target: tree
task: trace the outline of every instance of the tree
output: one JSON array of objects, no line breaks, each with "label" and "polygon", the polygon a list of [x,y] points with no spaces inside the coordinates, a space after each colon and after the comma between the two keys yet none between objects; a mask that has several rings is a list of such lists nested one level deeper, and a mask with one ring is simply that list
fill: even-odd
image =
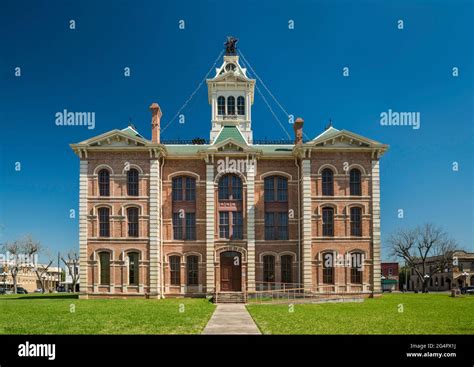
[{"label": "tree", "polygon": [[21,250],[20,245],[18,241],[11,241],[3,244],[2,248],[7,254],[6,266],[10,272],[12,277],[14,293],[17,294],[17,278],[18,274],[21,264]]},{"label": "tree", "polygon": [[61,257],[61,259],[68,269],[68,272],[71,277],[72,281],[72,291],[75,292],[76,290],[76,286],[79,281],[79,273],[77,270],[79,266],[79,255],[77,251],[75,250],[69,250],[66,255],[66,257]]},{"label": "tree", "polygon": [[[428,223],[413,229],[401,229],[391,235],[388,241],[391,248],[391,255],[403,259],[408,267],[413,269],[421,283],[423,292],[426,292],[429,279],[435,274],[443,271],[452,264],[452,255],[455,250],[457,245],[456,241],[448,236],[448,235],[442,228],[431,223]],[[427,266],[427,259],[430,258],[430,267]]]}]

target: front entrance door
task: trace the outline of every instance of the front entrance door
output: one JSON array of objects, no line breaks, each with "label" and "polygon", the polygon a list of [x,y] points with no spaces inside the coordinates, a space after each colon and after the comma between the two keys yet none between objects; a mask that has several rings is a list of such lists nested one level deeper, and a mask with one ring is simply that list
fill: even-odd
[{"label": "front entrance door", "polygon": [[220,262],[221,266],[220,270],[221,276],[221,291],[241,291],[241,254],[237,252],[229,251],[227,252],[223,252],[220,256]]}]

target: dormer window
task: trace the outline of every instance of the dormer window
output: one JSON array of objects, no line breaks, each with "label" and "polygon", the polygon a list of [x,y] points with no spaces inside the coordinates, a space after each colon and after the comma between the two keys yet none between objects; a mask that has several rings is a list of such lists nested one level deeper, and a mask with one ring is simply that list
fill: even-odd
[{"label": "dormer window", "polygon": [[245,100],[243,96],[239,96],[237,99],[237,111],[238,115],[245,115]]},{"label": "dormer window", "polygon": [[235,115],[235,97],[233,96],[229,96],[227,99],[227,114],[230,115]]},{"label": "dormer window", "polygon": [[219,96],[217,101],[218,115],[225,115],[225,97],[221,96]]}]

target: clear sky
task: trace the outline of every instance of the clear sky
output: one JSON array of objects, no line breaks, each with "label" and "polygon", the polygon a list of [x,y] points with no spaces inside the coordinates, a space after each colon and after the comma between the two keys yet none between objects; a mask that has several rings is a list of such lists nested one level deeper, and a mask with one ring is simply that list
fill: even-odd
[{"label": "clear sky", "polygon": [[[78,246],[78,220],[69,218],[70,209],[78,209],[78,183],[79,161],[68,145],[113,129],[126,127],[130,119],[147,139],[151,135],[149,105],[156,100],[163,110],[162,124],[166,124],[177,112],[211,67],[228,35],[239,37],[238,46],[254,69],[288,112],[305,119],[304,133],[311,138],[319,134],[331,117],[336,128],[349,130],[390,145],[390,149],[381,161],[382,239],[397,228],[410,227],[429,221],[441,225],[466,249],[473,250],[473,101],[473,1],[261,1],[109,1],[16,1],[1,1],[0,11],[0,243],[29,233],[55,251]],[[162,135],[163,139],[209,137],[210,111],[205,83],[184,110],[186,124],[173,123]],[[286,137],[258,93],[253,108],[254,138],[282,138]],[[96,113],[95,130],[77,126],[55,126],[55,114],[63,109]],[[380,126],[380,113],[390,110],[401,112],[420,112],[421,128],[416,130],[409,126]],[[286,120],[283,113],[274,103],[272,107],[281,120]],[[349,77],[343,77],[343,67],[349,67]],[[130,77],[124,77],[124,67],[131,69]],[[21,77],[14,76],[16,67],[21,67]],[[398,209],[404,209],[404,219],[398,218]],[[15,162],[21,162],[21,171],[15,171]],[[286,130],[292,135],[291,125],[285,122]],[[459,170],[453,172],[453,162],[458,162]],[[75,30],[70,29],[70,20],[75,20]],[[388,258],[384,240],[383,257]],[[289,20],[294,21],[294,29],[289,29]],[[455,66],[460,74],[452,76]],[[180,20],[184,20],[184,29],[180,29]],[[399,20],[403,20],[403,29],[399,29]]]}]

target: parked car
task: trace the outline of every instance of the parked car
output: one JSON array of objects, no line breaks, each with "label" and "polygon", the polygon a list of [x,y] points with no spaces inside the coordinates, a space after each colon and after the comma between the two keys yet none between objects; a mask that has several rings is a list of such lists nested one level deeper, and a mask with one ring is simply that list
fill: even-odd
[{"label": "parked car", "polygon": [[43,290],[40,288],[38,288],[34,290],[34,293],[43,293]]},{"label": "parked car", "polygon": [[22,287],[17,287],[17,294],[28,294],[28,291]]},{"label": "parked car", "polygon": [[4,288],[0,288],[0,295],[5,294],[6,294],[6,290]]},{"label": "parked car", "polygon": [[57,292],[67,292],[67,290],[65,286],[58,286],[57,288]]},{"label": "parked car", "polygon": [[464,294],[474,294],[474,286],[465,286],[467,287],[462,287],[461,289],[461,293]]}]

